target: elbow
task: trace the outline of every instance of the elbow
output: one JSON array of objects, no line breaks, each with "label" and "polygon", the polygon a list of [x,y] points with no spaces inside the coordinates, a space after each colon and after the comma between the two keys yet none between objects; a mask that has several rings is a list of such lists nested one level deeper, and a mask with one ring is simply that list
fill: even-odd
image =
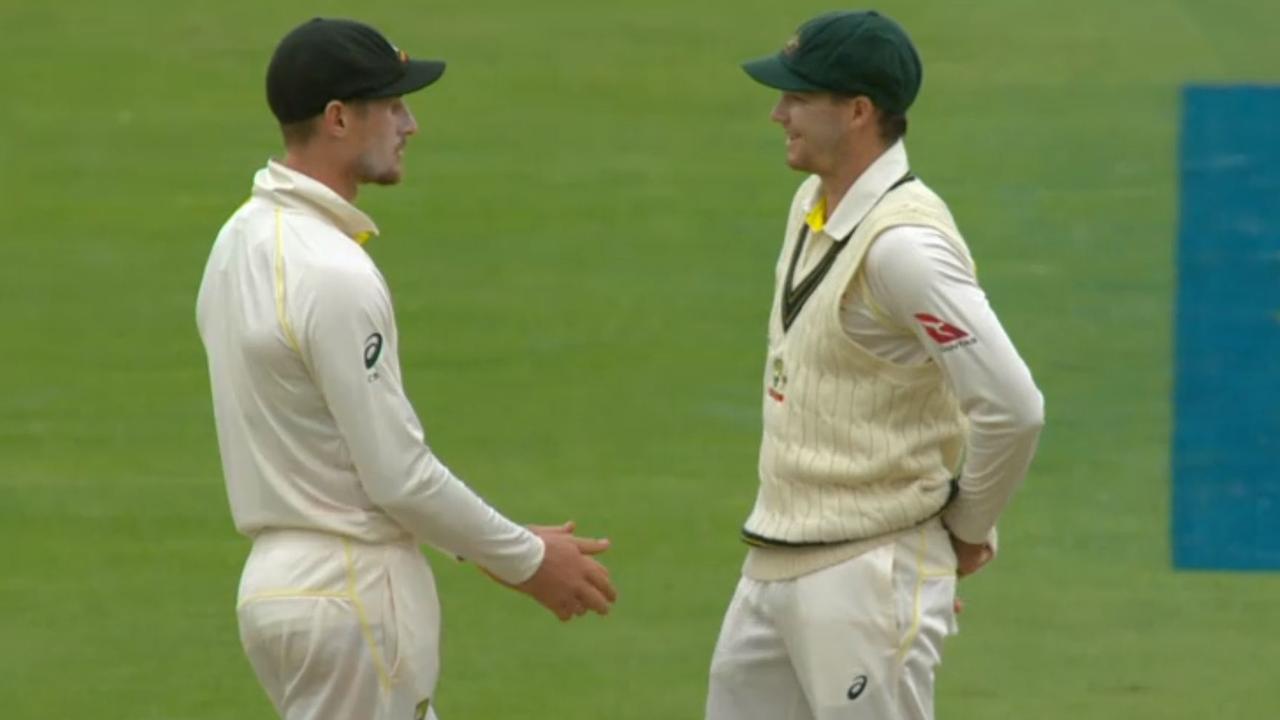
[{"label": "elbow", "polygon": [[1044,400],[1043,396],[1036,388],[1032,392],[1028,393],[1025,400],[1012,409],[1013,426],[1020,435],[1037,436],[1043,428],[1045,421]]},{"label": "elbow", "polygon": [[966,409],[970,427],[990,434],[1005,437],[1036,437],[1045,423],[1044,401],[1043,396],[1033,385],[1028,390],[987,398],[985,402]]},{"label": "elbow", "polygon": [[387,466],[373,466],[370,472],[360,473],[366,494],[373,503],[391,512],[401,507],[414,507],[429,501],[454,478],[445,466],[424,449],[405,465]]},{"label": "elbow", "polygon": [[389,510],[395,508],[404,501],[404,489],[403,484],[390,482],[383,478],[370,479],[363,476],[362,481],[365,492],[371,502],[378,507]]}]

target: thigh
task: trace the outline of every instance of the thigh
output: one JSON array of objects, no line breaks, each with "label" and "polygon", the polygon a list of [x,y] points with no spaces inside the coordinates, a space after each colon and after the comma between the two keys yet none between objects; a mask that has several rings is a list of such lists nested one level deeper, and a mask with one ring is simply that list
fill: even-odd
[{"label": "thigh", "polygon": [[387,637],[386,649],[389,677],[379,719],[404,720],[434,717],[434,692],[439,673],[439,638],[440,610],[433,576],[419,550],[396,550],[386,558],[387,573],[380,611],[370,610],[371,618]]},{"label": "thigh", "polygon": [[238,611],[242,645],[258,678],[283,720],[338,720],[342,718],[367,717],[380,702],[380,678],[369,652],[362,626],[351,602],[340,598],[279,597],[256,600],[243,604]]},{"label": "thigh", "polygon": [[726,613],[712,659],[706,710],[706,720],[809,720],[811,715],[773,616],[778,595],[795,582],[767,583],[742,577]]},{"label": "thigh", "polygon": [[956,631],[954,607],[956,584],[956,561],[947,532],[938,522],[932,522],[904,536],[898,541],[895,552],[894,583],[898,604],[899,626],[904,629],[897,660],[899,668],[898,694],[899,716],[904,720],[931,720],[934,716],[934,695],[936,671],[941,662],[944,639]]},{"label": "thigh", "polygon": [[896,720],[897,676],[895,662],[900,640],[893,582],[894,546],[891,542],[835,566],[798,578],[794,597],[784,617],[784,632],[797,675],[814,716],[819,720]]},{"label": "thigh", "polygon": [[289,720],[320,720],[357,718],[399,720],[430,716],[430,703],[438,675],[439,607],[431,571],[416,547],[366,546],[339,540],[332,553],[314,564],[327,572],[309,572],[307,583],[292,587],[272,587],[273,576],[297,582],[286,573],[272,572],[277,565],[292,566],[295,554],[305,561],[310,548],[274,559],[252,558],[247,569],[257,581],[244,587],[238,611],[242,644],[259,679],[281,716]]}]

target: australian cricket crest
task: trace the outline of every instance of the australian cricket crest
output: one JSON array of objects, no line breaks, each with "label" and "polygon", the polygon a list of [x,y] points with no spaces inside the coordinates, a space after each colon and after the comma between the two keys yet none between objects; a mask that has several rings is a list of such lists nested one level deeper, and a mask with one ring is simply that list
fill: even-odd
[{"label": "australian cricket crest", "polygon": [[800,38],[798,33],[789,38],[788,41],[784,44],[781,53],[788,58],[793,57],[798,52],[800,45]]},{"label": "australian cricket crest", "polygon": [[767,391],[769,397],[778,402],[782,402],[786,399],[784,393],[787,381],[786,369],[781,354],[773,357],[770,365],[769,384]]}]

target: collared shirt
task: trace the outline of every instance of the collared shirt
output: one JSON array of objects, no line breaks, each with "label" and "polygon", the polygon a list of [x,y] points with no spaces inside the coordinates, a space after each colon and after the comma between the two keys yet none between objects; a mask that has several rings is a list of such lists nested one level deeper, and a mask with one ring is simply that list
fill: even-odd
[{"label": "collared shirt", "polygon": [[[1003,329],[974,273],[972,260],[935,230],[920,226],[899,226],[883,232],[866,254],[862,270],[846,291],[841,307],[842,324],[851,339],[878,356],[897,364],[937,363],[948,377],[970,425],[960,494],[943,515],[949,529],[969,543],[993,538],[996,519],[1025,476],[1036,448],[1043,417],[1043,399],[1026,365]],[[813,231],[814,210],[822,200],[821,185],[812,177],[796,196],[802,212],[810,218],[810,242],[804,262],[815,263],[834,241],[848,236],[888,188],[910,171],[904,143],[900,140],[883,153],[853,184],[818,231]]]},{"label": "collared shirt", "polygon": [[403,390],[393,309],[387,283],[359,242],[378,232],[371,219],[322,183],[273,161],[256,174],[251,198],[225,224],[214,243],[197,299],[197,321],[208,359],[220,452],[232,514],[238,531],[250,536],[272,529],[318,530],[374,543],[416,539],[478,563],[509,583],[524,582],[542,562],[543,541],[491,508],[448,470],[425,444],[423,429]]}]

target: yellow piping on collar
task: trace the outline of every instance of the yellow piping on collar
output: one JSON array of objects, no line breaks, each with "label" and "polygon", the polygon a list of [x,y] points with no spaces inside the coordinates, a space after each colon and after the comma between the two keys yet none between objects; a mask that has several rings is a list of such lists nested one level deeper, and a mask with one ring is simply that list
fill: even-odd
[{"label": "yellow piping on collar", "polygon": [[365,231],[356,234],[354,238],[357,243],[362,246],[364,245],[375,236],[375,233],[371,231]]}]

